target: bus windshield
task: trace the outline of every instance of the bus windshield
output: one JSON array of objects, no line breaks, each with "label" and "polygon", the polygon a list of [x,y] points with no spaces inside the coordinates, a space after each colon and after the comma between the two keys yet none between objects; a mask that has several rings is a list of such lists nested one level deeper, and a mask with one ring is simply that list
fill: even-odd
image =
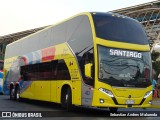
[{"label": "bus windshield", "polygon": [[115,49],[109,48],[102,46],[99,45],[98,47],[99,61],[99,80],[112,86],[125,87],[131,87],[144,88],[149,86],[150,84],[151,86],[151,64],[150,66],[151,61],[149,52],[143,52],[131,51],[119,49]]},{"label": "bus windshield", "polygon": [[106,13],[95,13],[97,14],[92,14],[95,27],[96,35],[98,37],[107,40],[122,42],[137,44],[141,44],[144,45],[148,44],[148,40],[144,30],[142,28],[141,24],[137,21],[133,19],[126,17],[120,16],[119,14],[119,18],[117,15],[112,16],[112,14]]}]

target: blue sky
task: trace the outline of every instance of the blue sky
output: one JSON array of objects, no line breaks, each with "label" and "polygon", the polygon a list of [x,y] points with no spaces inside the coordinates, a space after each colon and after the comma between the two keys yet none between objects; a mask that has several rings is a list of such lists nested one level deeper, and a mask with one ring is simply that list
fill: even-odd
[{"label": "blue sky", "polygon": [[101,12],[105,12],[114,10],[127,7],[136,5],[153,1],[156,1],[154,0],[0,0],[0,6],[1,4],[0,11],[0,36],[6,35],[22,31],[54,24],[69,17],[81,12],[94,11]]}]

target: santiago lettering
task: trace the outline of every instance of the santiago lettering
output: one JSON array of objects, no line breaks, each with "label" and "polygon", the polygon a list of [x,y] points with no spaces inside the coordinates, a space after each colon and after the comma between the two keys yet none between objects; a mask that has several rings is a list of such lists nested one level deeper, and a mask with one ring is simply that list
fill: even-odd
[{"label": "santiago lettering", "polygon": [[110,49],[110,55],[117,56],[129,57],[136,58],[142,58],[142,53],[135,52],[131,51],[119,50]]}]

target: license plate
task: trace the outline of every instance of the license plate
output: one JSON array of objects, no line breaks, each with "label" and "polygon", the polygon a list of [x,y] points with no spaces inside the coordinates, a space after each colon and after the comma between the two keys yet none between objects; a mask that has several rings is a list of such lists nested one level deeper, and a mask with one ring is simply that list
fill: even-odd
[{"label": "license plate", "polygon": [[126,100],[126,104],[134,104],[134,100]]}]

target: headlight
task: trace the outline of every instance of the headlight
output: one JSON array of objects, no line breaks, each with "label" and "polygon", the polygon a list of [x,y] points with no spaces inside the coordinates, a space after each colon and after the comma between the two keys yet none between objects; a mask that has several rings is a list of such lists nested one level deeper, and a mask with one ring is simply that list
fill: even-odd
[{"label": "headlight", "polygon": [[152,93],[152,91],[147,92],[144,96],[144,98],[145,98],[149,97]]},{"label": "headlight", "polygon": [[111,91],[104,88],[99,88],[100,91],[107,95],[111,97],[114,97],[113,93]]}]

